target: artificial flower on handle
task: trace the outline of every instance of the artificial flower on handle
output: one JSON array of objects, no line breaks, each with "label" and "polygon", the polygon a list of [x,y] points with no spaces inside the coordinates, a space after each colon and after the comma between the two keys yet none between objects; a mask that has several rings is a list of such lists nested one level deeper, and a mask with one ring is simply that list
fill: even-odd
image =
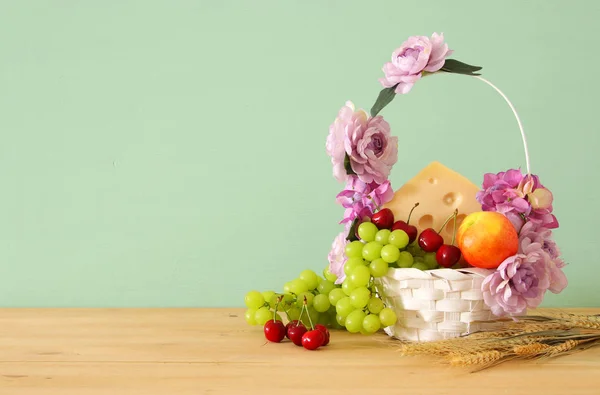
[{"label": "artificial flower on handle", "polygon": [[424,76],[442,72],[476,76],[481,67],[467,64],[454,59],[447,59],[453,52],[444,41],[443,33],[433,33],[431,37],[425,36],[412,36],[405,40],[400,47],[393,51],[390,61],[385,63],[382,68],[384,75],[379,81],[384,88],[380,93],[375,103],[371,109],[371,116],[375,116],[395,98],[396,94],[405,94],[410,92],[416,82]]},{"label": "artificial flower on handle", "polygon": [[433,33],[432,37],[422,36],[414,36],[410,37],[397,49],[393,52],[391,61],[384,64],[383,69],[385,76],[379,80],[381,85],[387,88],[394,88],[394,92],[398,94],[406,94],[411,90],[415,82],[421,78],[424,73],[433,73],[439,71],[444,64],[446,58],[453,53],[444,41],[443,33],[441,34]]},{"label": "artificial flower on handle", "polygon": [[540,183],[538,175],[525,175],[518,169],[511,169],[505,172],[493,173],[485,173],[482,188],[477,194],[476,199],[482,206],[482,211],[496,211],[505,215],[513,224],[518,232],[528,220],[548,229],[558,228],[558,221],[552,213],[553,194]]},{"label": "artificial flower on handle", "polygon": [[368,184],[373,183],[381,184],[386,181],[394,164],[396,163],[398,154],[398,138],[391,135],[390,126],[381,116],[371,117],[362,109],[356,110],[353,103],[349,101],[340,109],[334,122],[330,125],[328,137],[326,143],[326,150],[331,159],[333,167],[333,173],[336,179],[341,182],[346,182],[349,175],[355,175],[363,182]]}]

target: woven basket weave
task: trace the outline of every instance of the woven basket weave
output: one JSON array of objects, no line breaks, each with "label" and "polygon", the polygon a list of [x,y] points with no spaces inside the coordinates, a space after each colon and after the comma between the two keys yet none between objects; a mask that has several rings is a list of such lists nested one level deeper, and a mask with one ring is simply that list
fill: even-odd
[{"label": "woven basket weave", "polygon": [[463,269],[441,269],[424,271],[412,268],[390,268],[387,275],[378,279],[376,284],[378,292],[386,304],[396,312],[398,320],[395,326],[383,328],[388,335],[402,340],[426,342],[461,336],[465,334],[487,329],[486,324],[473,322],[490,320],[494,318],[488,306],[484,303],[481,287],[484,278],[493,271],[475,268]]},{"label": "woven basket weave", "polygon": [[[424,271],[413,268],[390,268],[386,276],[376,279],[377,291],[387,306],[393,308],[398,317],[397,324],[383,329],[390,336],[403,340],[423,342],[452,338],[482,330],[493,329],[495,325],[476,321],[489,321],[496,318],[484,301],[481,286],[485,278],[494,271],[476,268],[460,269],[441,269]],[[527,139],[517,111],[506,95],[496,86],[480,76],[475,76],[475,78],[487,84],[503,97],[515,116],[521,134],[524,151],[527,173],[531,175]]]}]

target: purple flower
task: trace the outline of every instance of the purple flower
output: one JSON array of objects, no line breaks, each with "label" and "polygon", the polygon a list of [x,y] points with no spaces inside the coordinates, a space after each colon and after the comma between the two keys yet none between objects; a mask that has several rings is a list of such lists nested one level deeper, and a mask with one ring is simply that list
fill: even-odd
[{"label": "purple flower", "polygon": [[385,76],[379,80],[383,87],[391,87],[396,86],[395,93],[405,94],[411,90],[415,82],[420,79],[424,72],[434,73],[442,68],[445,62],[445,58],[449,56],[452,52],[444,42],[443,34],[433,33],[431,38],[424,36],[413,36],[408,38],[401,46],[393,52],[391,62],[384,63],[383,70]]},{"label": "purple flower", "polygon": [[343,282],[345,278],[344,267],[347,257],[345,254],[345,249],[347,242],[346,238],[347,230],[339,234],[334,240],[330,251],[328,255],[329,267],[330,272],[337,276],[336,284],[339,284]]},{"label": "purple flower", "polygon": [[380,206],[390,201],[393,197],[393,192],[390,182],[386,181],[379,185],[375,182],[368,184],[364,183],[357,176],[349,176],[345,189],[337,195],[336,199],[346,210],[344,214],[344,219],[339,223],[346,223],[351,222],[357,218],[363,218],[367,216],[371,216]]},{"label": "purple flower", "polygon": [[350,164],[353,170],[363,183],[370,183],[375,182],[382,185],[387,179],[392,167],[396,163],[398,156],[398,138],[391,135],[389,124],[380,116],[376,116],[367,120],[364,124],[354,124],[354,128],[347,127],[344,142],[345,150],[350,160]]},{"label": "purple flower", "polygon": [[351,101],[347,101],[345,105],[340,109],[336,118],[329,128],[329,134],[326,141],[326,148],[327,154],[331,157],[331,161],[333,166],[333,176],[340,182],[346,182],[347,178],[347,173],[344,165],[344,161],[346,153],[344,143],[347,135],[357,129],[365,127],[368,117],[367,113],[363,110],[355,111],[354,105]]},{"label": "purple flower", "polygon": [[552,193],[542,186],[537,175],[525,176],[518,169],[512,169],[505,172],[501,172],[496,174],[488,173],[484,175],[483,188],[477,193],[476,198],[481,205],[483,211],[496,211],[505,215],[513,224],[518,232],[526,222],[530,221],[550,229],[559,227],[555,217],[552,213]]},{"label": "purple flower", "polygon": [[490,307],[493,314],[497,316],[512,315],[519,315],[525,313],[527,308],[535,308],[542,302],[544,294],[551,284],[551,277],[548,269],[551,261],[546,253],[542,249],[540,243],[531,243],[525,247],[522,252],[508,258],[502,263],[494,273],[485,278],[482,285],[482,289],[485,303]]},{"label": "purple flower", "polygon": [[563,260],[560,257],[560,251],[552,237],[552,232],[550,229],[538,226],[533,222],[527,222],[522,228],[519,235],[519,253],[524,253],[528,246],[534,243],[540,245],[542,250],[548,257],[547,262],[547,270],[550,277],[550,284],[548,289],[554,293],[560,293],[568,285],[568,281],[562,269],[565,265]]},{"label": "purple flower", "polygon": [[519,235],[520,245],[519,247],[521,252],[524,246],[533,243],[538,243],[542,245],[542,250],[544,251],[553,259],[559,258],[560,254],[560,251],[552,236],[552,232],[550,229],[540,226],[533,222],[527,222],[521,229]]}]

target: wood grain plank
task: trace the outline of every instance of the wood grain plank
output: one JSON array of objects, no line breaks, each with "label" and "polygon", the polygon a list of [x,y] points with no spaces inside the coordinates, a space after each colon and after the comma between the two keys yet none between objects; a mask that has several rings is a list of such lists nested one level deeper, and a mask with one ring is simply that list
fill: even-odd
[{"label": "wood grain plank", "polygon": [[[438,365],[434,359],[421,357],[400,357],[396,351],[397,342],[384,335],[367,336],[355,335],[340,331],[332,333],[332,343],[326,348],[313,352],[289,344],[265,343],[260,328],[246,326],[241,309],[0,309],[0,394],[161,394],[264,393],[267,388],[298,394],[349,394],[383,390],[411,394],[509,394],[514,395],[537,393],[552,394],[596,394],[600,384],[600,348],[559,358],[545,363],[509,363],[494,369],[473,374],[465,370]],[[600,309],[585,309],[577,312],[599,313]]]}]

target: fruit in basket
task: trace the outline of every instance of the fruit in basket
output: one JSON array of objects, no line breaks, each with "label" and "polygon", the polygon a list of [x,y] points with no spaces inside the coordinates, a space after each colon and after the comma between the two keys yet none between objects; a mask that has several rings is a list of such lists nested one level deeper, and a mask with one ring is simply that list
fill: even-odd
[{"label": "fruit in basket", "polygon": [[392,231],[397,230],[402,230],[408,235],[409,239],[409,244],[415,241],[417,237],[418,233],[416,226],[409,224],[411,216],[415,208],[419,206],[419,203],[417,202],[410,211],[408,215],[407,221],[399,220],[394,223],[392,227]]},{"label": "fruit in basket", "polygon": [[466,217],[460,226],[457,232],[457,244],[466,262],[475,267],[481,268],[492,269],[496,268],[507,258],[517,253],[519,240],[517,232],[514,226],[507,217],[500,213],[491,211],[481,211],[470,214]]},{"label": "fruit in basket", "polygon": [[358,237],[365,242],[370,242],[374,241],[377,233],[379,229],[374,223],[370,222],[363,222],[358,226],[357,231]]},{"label": "fruit in basket", "polygon": [[381,257],[381,251],[383,247],[382,245],[376,242],[373,241],[368,243],[363,247],[362,252],[362,257],[366,260],[371,262]]},{"label": "fruit in basket", "polygon": [[442,236],[432,228],[428,228],[422,231],[420,235],[418,241],[420,247],[426,252],[435,252],[443,245],[444,241]]},{"label": "fruit in basket", "polygon": [[371,222],[376,225],[377,229],[391,229],[394,223],[394,216],[392,211],[388,208],[384,208],[374,213],[371,217]]},{"label": "fruit in basket", "polygon": [[[420,234],[425,228],[440,229],[448,213],[458,208],[458,224],[460,224],[464,216],[482,209],[481,203],[477,202],[476,195],[481,188],[459,173],[439,163],[434,161],[421,170],[411,179],[395,190],[393,198],[381,207],[391,209],[396,219],[406,219],[415,202],[420,202],[418,208],[414,210],[410,223],[416,227]],[[444,239],[445,244],[451,241],[451,230],[448,226],[440,232]]]},{"label": "fruit in basket", "polygon": [[390,237],[391,231],[388,229],[382,229],[377,232],[377,233],[375,237],[375,241],[383,245],[384,245],[388,244],[389,240],[389,235]]},{"label": "fruit in basket", "polygon": [[410,241],[410,239],[407,233],[403,230],[398,229],[392,231],[388,239],[388,243],[393,245],[399,249],[403,249],[407,247]]},{"label": "fruit in basket", "polygon": [[442,225],[439,231],[437,231],[432,228],[428,228],[422,231],[418,239],[418,244],[424,252],[435,252],[444,244],[444,240],[441,233],[451,219],[456,218],[458,212],[456,208],[452,215],[448,217]]},{"label": "fruit in basket", "polygon": [[445,244],[440,247],[436,253],[436,257],[437,263],[441,266],[445,268],[450,268],[455,265],[459,261],[461,256],[461,252],[459,248],[453,245],[449,245]]},{"label": "fruit in basket", "polygon": [[455,241],[457,220],[456,219],[457,212],[455,211],[453,224],[454,223],[451,243],[442,245],[437,251],[435,256],[437,263],[441,266],[445,268],[450,268],[460,261],[461,256],[461,252],[459,248],[454,245]]}]

